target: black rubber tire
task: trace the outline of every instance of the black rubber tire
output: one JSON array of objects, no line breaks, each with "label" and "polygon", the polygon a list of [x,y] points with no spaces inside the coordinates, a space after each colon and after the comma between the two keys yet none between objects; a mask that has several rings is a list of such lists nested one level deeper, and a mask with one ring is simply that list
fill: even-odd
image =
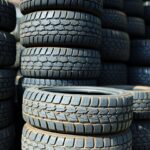
[{"label": "black rubber tire", "polygon": [[0,72],[0,99],[3,99],[1,100],[6,99],[12,97],[14,95],[15,85],[15,72],[12,70],[1,69]]},{"label": "black rubber tire", "polygon": [[149,39],[150,39],[150,25],[146,25],[146,32],[145,35],[146,33],[145,37]]},{"label": "black rubber tire", "polygon": [[150,120],[150,96],[149,98],[150,92],[150,87],[148,86],[132,86],[123,85],[119,86],[111,86],[111,88],[115,88],[124,90],[128,90],[127,91],[132,93],[133,97],[133,114],[134,120]]},{"label": "black rubber tire", "polygon": [[119,10],[123,10],[124,1],[122,0],[112,0],[114,1],[110,0],[105,0],[103,1],[104,5],[104,8],[115,9]]},{"label": "black rubber tire", "polygon": [[58,10],[54,11],[53,10],[49,11],[40,11],[32,13],[29,14],[24,16],[22,20],[20,32],[21,32],[21,42],[25,47],[42,46],[57,46],[76,47],[95,48],[98,49],[101,45],[101,22],[100,18],[93,15],[81,12],[69,11],[62,11]]},{"label": "black rubber tire", "polygon": [[128,26],[127,31],[131,38],[140,38],[145,36],[145,23],[143,19],[135,17],[128,17]]},{"label": "black rubber tire", "polygon": [[133,142],[133,150],[149,150],[150,146],[150,121],[144,121],[140,122],[133,122],[132,126],[131,130],[132,128]]},{"label": "black rubber tire", "polygon": [[33,126],[46,130],[58,132],[63,133],[79,134],[88,135],[97,135],[111,133],[117,133],[125,130],[129,128],[132,122],[133,116],[132,108],[133,96],[128,92],[121,90],[109,88],[91,87],[76,87],[58,87],[46,88],[48,89],[42,88],[38,89],[32,88],[26,89],[23,96],[23,117],[25,121]]},{"label": "black rubber tire", "polygon": [[150,40],[133,40],[131,43],[131,49],[130,60],[130,64],[134,65],[138,65],[142,66],[143,65],[147,66],[150,65],[150,60],[149,62],[150,58]]},{"label": "black rubber tire", "polygon": [[6,66],[10,66],[14,64],[16,55],[16,41],[13,35],[10,34],[5,32],[0,31],[0,67]]},{"label": "black rubber tire", "polygon": [[13,97],[12,99],[4,100],[0,101],[0,129],[4,128],[5,127],[6,127],[12,123],[13,123],[14,119],[14,115],[13,104],[13,99],[12,101]]},{"label": "black rubber tire", "polygon": [[129,84],[134,85],[141,85],[150,86],[150,67],[129,67],[128,74],[128,80]]},{"label": "black rubber tire", "polygon": [[13,149],[15,134],[15,130],[14,126],[9,126],[0,130],[0,150],[12,150]]},{"label": "black rubber tire", "polygon": [[63,134],[48,132],[38,129],[34,128],[31,126],[27,124],[26,124],[23,129],[22,140],[22,150],[28,150],[29,146],[32,149],[40,149],[42,146],[44,149],[57,150],[79,150],[83,149],[90,150],[98,150],[102,149],[104,150],[108,149],[117,150],[132,150],[132,135],[130,130],[128,130],[122,133],[113,135],[108,135],[95,137],[91,136],[74,136],[66,134]]},{"label": "black rubber tire", "polygon": [[43,0],[21,0],[20,8],[22,13],[25,14],[36,11],[45,10],[68,10],[81,11],[89,13],[92,13],[98,16],[100,16],[102,12],[103,2],[102,0],[82,0],[78,1],[66,0],[55,0],[51,1]]},{"label": "black rubber tire", "polygon": [[0,2],[0,28],[1,30],[10,32],[14,30],[16,25],[16,13],[14,5],[8,2],[6,2],[3,0],[1,1]]},{"label": "black rubber tire", "polygon": [[144,11],[145,15],[144,13],[144,18],[147,24],[148,23],[149,25],[150,21],[150,1],[146,1],[144,4],[144,9],[145,13]]},{"label": "black rubber tire", "polygon": [[139,17],[143,17],[144,15],[144,11],[143,0],[124,0],[124,11],[128,16]]},{"label": "black rubber tire", "polygon": [[23,76],[28,77],[58,79],[88,79],[93,78],[95,79],[99,77],[100,71],[100,56],[99,51],[97,51],[89,49],[82,49],[70,48],[50,47],[40,47],[36,48],[29,48],[22,52],[21,63],[21,72]]},{"label": "black rubber tire", "polygon": [[130,46],[130,40],[128,34],[124,32],[113,30],[107,29],[103,29],[102,32],[102,43],[101,54],[101,58],[103,61],[120,62],[125,62],[129,60]]},{"label": "black rubber tire", "polygon": [[101,72],[98,82],[99,82],[99,85],[118,85],[127,84],[127,66],[125,64],[117,63],[102,63]]},{"label": "black rubber tire", "polygon": [[111,9],[104,9],[102,15],[102,27],[105,28],[115,29],[117,30],[126,31],[127,29],[127,18],[126,14],[120,11]]}]

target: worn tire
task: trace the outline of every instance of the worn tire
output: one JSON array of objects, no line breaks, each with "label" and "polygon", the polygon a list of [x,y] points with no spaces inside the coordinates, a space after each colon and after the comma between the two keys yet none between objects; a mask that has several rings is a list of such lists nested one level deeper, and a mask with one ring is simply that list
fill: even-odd
[{"label": "worn tire", "polygon": [[144,65],[146,66],[150,65],[150,40],[133,40],[131,43],[131,49],[130,60],[130,64],[137,65],[142,65],[140,66]]},{"label": "worn tire", "polygon": [[100,18],[90,14],[81,12],[69,11],[52,10],[50,11],[42,11],[31,13],[27,15],[26,14],[22,20],[20,32],[21,38],[21,42],[25,47],[42,46],[58,46],[77,47],[94,48],[99,49],[99,48],[101,44],[101,22]]},{"label": "worn tire", "polygon": [[150,67],[130,67],[128,71],[128,80],[129,84],[134,85],[145,85],[150,86]]},{"label": "worn tire", "polygon": [[127,66],[125,64],[113,63],[102,63],[101,70],[101,71],[98,82],[99,82],[99,85],[118,85],[127,84]]},{"label": "worn tire", "polygon": [[29,148],[34,149],[39,149],[42,147],[47,150],[49,149],[54,150],[77,150],[81,149],[98,150],[102,149],[104,150],[109,149],[128,150],[132,150],[132,135],[130,131],[131,130],[128,130],[122,133],[114,135],[108,136],[109,135],[95,137],[91,136],[85,137],[87,136],[74,136],[66,134],[62,134],[58,133],[48,132],[38,129],[34,128],[31,126],[27,124],[26,124],[23,129],[22,140],[22,150],[28,150]]},{"label": "worn tire", "polygon": [[36,48],[29,48],[22,52],[21,63],[21,72],[23,76],[28,77],[42,78],[59,79],[84,79],[95,78],[95,79],[99,76],[100,72],[100,56],[99,52],[94,50],[88,49],[65,48],[53,47],[40,47]]},{"label": "worn tire", "polygon": [[23,117],[26,122],[36,127],[46,130],[64,133],[79,134],[92,135],[96,135],[109,133],[117,133],[125,130],[129,128],[132,122],[133,116],[132,108],[132,104],[133,96],[128,92],[122,90],[118,90],[109,88],[87,87],[53,87],[45,89],[46,88],[34,89],[36,88],[26,89],[26,90],[23,96]]},{"label": "worn tire", "polygon": [[13,70],[11,70],[1,69],[0,72],[0,99],[3,99],[1,100],[6,99],[12,97],[14,95],[15,85],[15,74]]},{"label": "worn tire", "polygon": [[149,25],[150,21],[150,2],[148,1],[147,0],[144,4],[144,8],[145,12],[143,13],[145,13],[144,18],[147,24],[148,23]]},{"label": "worn tire", "polygon": [[113,30],[107,29],[103,29],[102,32],[102,43],[101,54],[101,58],[103,61],[120,62],[125,62],[129,60],[130,46],[130,40],[128,34],[124,32]]},{"label": "worn tire", "polygon": [[14,5],[8,2],[6,2],[3,0],[1,1],[0,2],[0,29],[4,31],[10,32],[14,30],[16,25],[16,13]]},{"label": "worn tire", "polygon": [[150,146],[150,121],[144,121],[140,122],[134,122],[132,125],[132,129],[131,127],[133,138],[133,150],[149,150]]},{"label": "worn tire", "polygon": [[103,28],[107,28],[119,30],[126,31],[127,27],[127,18],[126,14],[120,11],[111,9],[104,9],[102,15],[102,26]]},{"label": "worn tire", "polygon": [[135,38],[140,38],[145,36],[145,23],[143,19],[135,17],[128,17],[128,26],[127,31],[130,36],[130,37]]},{"label": "worn tire", "polygon": [[9,66],[10,66],[14,64],[16,55],[15,56],[16,52],[16,41],[13,35],[9,34],[10,33],[0,31],[0,67]]},{"label": "worn tire", "polygon": [[129,16],[139,17],[143,17],[144,15],[144,11],[143,0],[125,0],[124,3],[124,12]]},{"label": "worn tire", "polygon": [[112,86],[110,87],[124,90],[128,90],[127,91],[132,93],[133,97],[133,116],[135,120],[149,120],[150,118],[150,96],[149,98],[150,92],[150,87],[144,86],[132,86],[122,85],[120,86]]},{"label": "worn tire", "polygon": [[101,0],[82,0],[78,1],[66,0],[58,0],[60,1],[55,0],[51,1],[43,0],[36,1],[38,0],[21,0],[20,8],[22,13],[25,14],[36,11],[45,10],[55,10],[53,9],[62,10],[70,10],[81,11],[89,13],[92,13],[99,16],[101,15],[103,5],[103,1]]},{"label": "worn tire", "polygon": [[14,126],[10,125],[12,126],[9,126],[0,130],[0,150],[12,150],[13,149],[15,134],[15,130]]},{"label": "worn tire", "polygon": [[122,0],[112,0],[114,1],[110,0],[105,0],[103,1],[104,5],[104,8],[115,9],[119,10],[123,10],[124,1]]}]

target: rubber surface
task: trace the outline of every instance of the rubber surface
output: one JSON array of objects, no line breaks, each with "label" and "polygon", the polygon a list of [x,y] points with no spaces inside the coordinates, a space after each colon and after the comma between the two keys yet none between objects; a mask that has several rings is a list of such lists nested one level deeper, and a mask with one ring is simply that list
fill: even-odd
[{"label": "rubber surface", "polygon": [[21,72],[23,76],[30,77],[40,78],[61,79],[84,79],[95,78],[95,79],[99,76],[100,72],[100,56],[99,52],[91,49],[83,49],[69,48],[49,47],[40,47],[36,48],[29,48],[22,52],[21,63]]},{"label": "rubber surface", "polygon": [[144,13],[144,18],[146,22],[146,23],[150,23],[150,2],[148,1],[147,0],[144,4],[144,11],[145,15]]},{"label": "rubber surface", "polygon": [[92,13],[99,16],[101,15],[103,5],[103,1],[101,0],[82,0],[78,1],[66,0],[58,0],[60,1],[55,0],[51,1],[43,0],[21,0],[20,8],[23,14],[26,14],[34,11],[45,10],[68,10],[83,11],[88,13]]},{"label": "rubber surface", "polygon": [[1,30],[10,32],[14,30],[16,25],[16,13],[14,5],[8,2],[6,2],[3,0],[1,1],[0,2],[0,28]]},{"label": "rubber surface", "polygon": [[129,84],[134,85],[145,85],[150,86],[150,67],[130,67],[128,70],[128,80]]},{"label": "rubber surface", "polygon": [[103,1],[104,5],[104,8],[115,9],[119,10],[123,10],[124,1],[122,0],[112,0],[114,1],[110,0],[105,0]]},{"label": "rubber surface", "polygon": [[127,31],[130,36],[130,37],[135,38],[140,38],[145,36],[145,23],[143,19],[135,17],[128,17],[128,27]]},{"label": "rubber surface", "polygon": [[119,86],[111,86],[111,88],[115,88],[119,89],[126,90],[132,93],[133,97],[133,114],[134,120],[149,120],[150,118],[150,96],[149,98],[150,92],[150,87],[146,86],[134,86],[123,85]]},{"label": "rubber surface", "polygon": [[74,87],[55,87],[44,89],[45,88],[38,89],[32,88],[25,91],[23,98],[23,117],[26,122],[34,126],[42,129],[56,132],[65,133],[88,135],[96,135],[109,133],[117,133],[125,130],[129,128],[131,124],[133,115],[132,108],[132,102],[133,98],[131,94],[125,91],[108,88],[88,87]]},{"label": "rubber surface", "polygon": [[124,32],[113,30],[107,29],[103,29],[102,32],[102,43],[101,54],[101,58],[103,61],[120,62],[127,62],[129,60],[130,46],[130,42],[128,34]]},{"label": "rubber surface", "polygon": [[144,14],[144,11],[143,0],[125,0],[124,3],[124,11],[128,16],[141,17],[143,18]]},{"label": "rubber surface", "polygon": [[22,150],[28,150],[29,146],[32,149],[41,149],[41,147],[46,150],[50,149],[53,150],[77,150],[81,149],[90,150],[97,150],[104,149],[102,150],[111,149],[128,150],[132,150],[132,135],[129,129],[128,131],[116,135],[108,136],[108,135],[100,137],[96,137],[88,136],[90,137],[82,136],[75,136],[64,134],[60,134],[49,132],[48,132],[34,128],[27,124],[26,124],[23,129],[22,142]]},{"label": "rubber surface", "polygon": [[16,41],[13,35],[9,34],[10,33],[0,31],[0,65],[1,67],[5,66],[9,66],[13,65],[15,61],[16,47]]},{"label": "rubber surface", "polygon": [[137,65],[143,66],[142,65],[146,66],[150,65],[150,60],[149,62],[150,58],[150,40],[146,39],[148,40],[144,40],[140,39],[141,40],[133,40],[131,43],[131,49],[130,60],[130,64]]},{"label": "rubber surface", "polygon": [[125,64],[117,63],[102,63],[101,72],[101,74],[100,74],[98,82],[99,82],[99,85],[118,85],[127,84],[127,66]]},{"label": "rubber surface", "polygon": [[114,29],[124,31],[128,30],[127,29],[127,18],[126,14],[120,11],[112,9],[104,9],[102,15],[102,27],[105,28]]},{"label": "rubber surface", "polygon": [[134,122],[131,129],[132,129],[133,139],[133,150],[149,150],[150,146],[150,122],[148,121],[144,121],[140,122]]},{"label": "rubber surface", "polygon": [[52,10],[50,11],[40,11],[32,13],[25,15],[23,19],[22,20],[20,32],[21,37],[21,42],[25,47],[42,46],[64,46],[79,47],[94,48],[98,49],[100,47],[101,43],[101,22],[100,18],[90,14],[81,12],[69,11]]},{"label": "rubber surface", "polygon": [[1,100],[6,99],[12,97],[14,95],[15,85],[15,74],[13,70],[1,69],[0,72],[0,99],[3,99]]},{"label": "rubber surface", "polygon": [[146,25],[146,30],[145,37],[149,39],[150,39],[150,25]]}]

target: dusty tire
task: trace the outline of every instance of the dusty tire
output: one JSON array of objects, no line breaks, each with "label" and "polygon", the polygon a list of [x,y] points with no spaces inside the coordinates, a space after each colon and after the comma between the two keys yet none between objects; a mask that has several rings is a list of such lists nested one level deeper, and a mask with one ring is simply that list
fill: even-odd
[{"label": "dusty tire", "polygon": [[150,87],[144,86],[130,86],[122,85],[120,86],[112,86],[110,87],[124,90],[128,90],[127,91],[132,93],[133,97],[133,116],[135,120],[149,120],[150,118],[150,96],[149,98],[150,92]]},{"label": "dusty tire", "polygon": [[111,9],[104,9],[102,15],[102,27],[105,28],[114,29],[124,31],[126,31],[127,27],[127,18],[126,14],[120,11]]},{"label": "dusty tire", "polygon": [[102,63],[100,76],[98,81],[99,83],[99,85],[118,85],[127,84],[127,66],[125,64],[113,63]]},{"label": "dusty tire", "polygon": [[99,76],[100,72],[100,56],[99,52],[94,50],[88,49],[65,48],[53,47],[40,47],[36,48],[29,48],[22,52],[21,63],[21,72],[23,76],[28,77],[43,78],[58,79],[62,78],[63,79],[86,79],[95,78],[95,79]]},{"label": "dusty tire", "polygon": [[128,61],[129,57],[130,49],[130,42],[128,34],[124,32],[113,30],[107,29],[103,29],[102,32],[102,43],[101,54],[101,58],[103,61],[124,62]]},{"label": "dusty tire", "polygon": [[0,29],[7,32],[10,32],[14,30],[16,25],[16,15],[15,6],[12,4],[8,2],[6,2],[3,0],[1,1],[0,2]]},{"label": "dusty tire", "polygon": [[130,64],[137,65],[146,65],[144,66],[150,65],[150,60],[149,62],[150,58],[150,40],[146,39],[148,40],[144,40],[140,39],[142,40],[133,40],[131,43],[131,49],[130,60]]},{"label": "dusty tire", "polygon": [[128,71],[128,80],[129,84],[134,85],[145,85],[150,86],[150,67],[130,67]]},{"label": "dusty tire", "polygon": [[[132,103],[133,97],[130,93],[125,91],[108,88],[88,87],[53,87],[45,89],[44,88],[38,89],[32,88],[25,91],[23,98],[23,116],[25,121],[30,124],[36,127],[46,130],[58,132],[63,133],[79,134],[92,135],[96,135],[108,133],[117,133],[125,130],[129,128],[131,124],[133,115],[132,108]],[[96,90],[96,95],[94,94]]]},{"label": "dusty tire", "polygon": [[144,15],[144,11],[143,0],[125,0],[124,3],[124,12],[129,16],[143,17]]},{"label": "dusty tire", "polygon": [[149,150],[150,146],[150,122],[148,121],[144,121],[140,122],[135,122],[133,123],[131,128],[133,137],[133,150]]},{"label": "dusty tire", "polygon": [[104,8],[115,9],[119,10],[123,10],[123,4],[124,4],[123,0],[112,0],[114,1],[110,0],[105,0],[103,1],[104,5]]},{"label": "dusty tire", "polygon": [[10,66],[14,64],[16,56],[16,41],[13,35],[9,34],[10,33],[0,31],[0,65],[1,67],[6,66]]},{"label": "dusty tire", "polygon": [[128,17],[128,27],[127,31],[130,36],[130,37],[135,38],[140,38],[145,36],[145,23],[143,19],[135,17]]},{"label": "dusty tire", "polygon": [[27,15],[25,15],[22,21],[20,30],[21,40],[22,45],[26,47],[43,46],[60,46],[75,47],[73,46],[79,47],[94,48],[99,49],[99,48],[101,44],[101,22],[100,18],[90,14],[81,12],[69,11],[61,11],[57,10],[55,11],[51,10],[53,11],[42,11],[31,13]]},{"label": "dusty tire", "polygon": [[147,0],[144,4],[144,8],[145,12],[143,13],[145,13],[144,18],[146,22],[146,23],[150,23],[150,2],[148,1]]},{"label": "dusty tire", "polygon": [[3,69],[3,71],[1,68],[0,73],[0,99],[6,99],[12,97],[14,95],[15,85],[15,74],[13,70],[8,70],[4,69],[6,70]]},{"label": "dusty tire", "polygon": [[34,0],[21,0],[20,8],[23,14],[25,14],[36,11],[45,10],[55,10],[53,9],[62,10],[70,10],[81,11],[89,13],[92,13],[99,16],[101,15],[103,5],[103,1],[101,0],[80,0],[80,2],[78,1],[66,0],[68,1],[61,0],[57,1],[57,0],[50,1],[44,0],[38,0],[40,1]]}]

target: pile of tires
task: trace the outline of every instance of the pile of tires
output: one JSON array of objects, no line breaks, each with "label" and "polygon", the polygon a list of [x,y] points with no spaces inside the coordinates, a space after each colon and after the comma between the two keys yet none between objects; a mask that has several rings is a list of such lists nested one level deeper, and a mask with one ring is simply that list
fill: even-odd
[{"label": "pile of tires", "polygon": [[99,48],[101,45],[101,20],[100,18],[102,10],[102,0],[81,0],[81,2],[69,0],[69,1],[60,0],[60,3],[55,0],[51,2],[46,0],[41,0],[37,2],[34,0],[29,1],[27,0],[21,0],[20,8],[24,16],[21,22],[20,36],[22,45],[26,47],[21,56],[21,73],[23,77],[21,81],[22,86],[24,89],[28,87],[48,87],[52,86],[91,85],[96,85],[96,80],[100,74],[100,66],[101,64],[100,59]]},{"label": "pile of tires", "polygon": [[0,146],[0,150],[9,150],[13,148],[13,146],[15,138],[14,116],[14,103],[15,83],[15,73],[11,68],[15,61],[16,45],[16,41],[14,36],[9,33],[15,29],[16,23],[16,13],[15,8],[12,4],[8,2],[0,1],[0,138],[1,142]]},{"label": "pile of tires", "polygon": [[129,59],[130,47],[130,40],[127,31],[127,17],[125,13],[123,11],[123,0],[116,0],[112,2],[111,0],[105,0],[104,3],[104,7],[102,17],[102,28],[103,26],[102,33],[102,39],[101,56],[102,62],[101,73],[99,79],[99,85],[127,84],[127,68],[126,63]]},{"label": "pile of tires", "polygon": [[149,150],[150,146],[150,95],[150,87],[142,86],[116,86],[112,88],[115,88],[125,90],[126,90],[132,94],[133,96],[133,116],[134,120],[132,125],[131,128],[133,136],[133,150]]},{"label": "pile of tires", "polygon": [[22,138],[22,150],[37,149],[49,149],[68,150],[87,149],[94,150],[109,149],[128,150],[132,150],[132,134],[129,128],[132,122],[133,113],[132,108],[133,97],[130,93],[123,90],[117,90],[112,88],[90,87],[75,87],[63,87],[41,88],[29,88],[25,90],[23,98],[23,116],[26,123],[23,129]]}]

